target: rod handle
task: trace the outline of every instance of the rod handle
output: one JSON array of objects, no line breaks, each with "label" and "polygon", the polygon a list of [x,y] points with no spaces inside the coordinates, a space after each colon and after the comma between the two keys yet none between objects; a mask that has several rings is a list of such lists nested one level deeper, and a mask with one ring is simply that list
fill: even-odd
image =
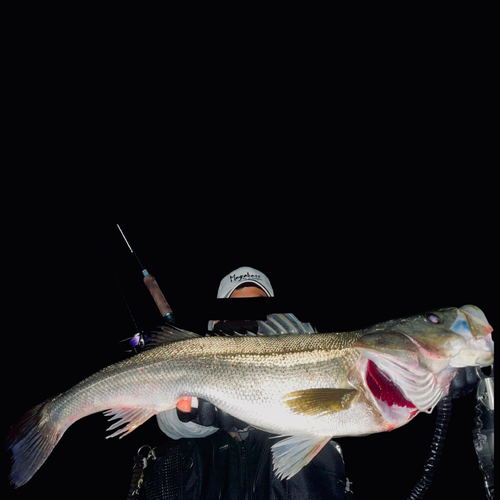
[{"label": "rod handle", "polygon": [[171,316],[172,310],[164,296],[154,276],[150,274],[144,276],[143,280],[150,293],[158,308],[162,316],[165,317],[170,314]]}]

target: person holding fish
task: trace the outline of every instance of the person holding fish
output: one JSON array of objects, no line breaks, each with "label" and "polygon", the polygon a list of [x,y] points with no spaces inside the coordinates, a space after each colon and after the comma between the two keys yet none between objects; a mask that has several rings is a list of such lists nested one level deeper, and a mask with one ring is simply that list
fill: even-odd
[{"label": "person holding fish", "polygon": [[[245,322],[240,332],[228,336],[226,321],[214,322],[214,336],[201,335],[167,324],[151,335],[144,351],[102,369],[63,392],[47,399],[27,412],[10,430],[6,440],[7,448],[12,455],[11,483],[17,488],[27,483],[46,461],[68,428],[79,420],[102,411],[112,421],[110,438],[129,434],[156,414],[161,428],[175,439],[151,451],[151,459],[143,469],[146,499],[269,499],[344,498],[351,494],[341,455],[332,438],[387,432],[407,424],[420,412],[430,412],[446,398],[455,397],[453,385],[462,369],[491,366],[494,359],[493,329],[480,307],[468,304],[461,307],[440,308],[346,332],[319,333],[290,314],[270,314],[265,321]],[[256,270],[240,268],[221,281],[219,297],[273,295],[268,278]],[[178,410],[178,405],[189,403],[198,399],[198,417]],[[190,431],[201,428],[202,438],[191,438]],[[190,421],[190,430],[174,419]]]},{"label": "person holding fish", "polygon": [[[273,434],[259,430],[235,418],[203,399],[182,397],[174,409],[161,412],[157,415],[158,426],[172,441],[156,449],[155,458],[145,470],[144,485],[147,500],[167,500],[178,498],[198,500],[225,499],[265,500],[342,499],[354,498],[352,484],[346,476],[342,452],[339,444],[331,440],[319,451],[308,466],[285,478],[276,475],[271,447],[278,441]],[[301,323],[292,315],[287,315],[288,324],[281,318],[268,316],[266,329],[259,329],[256,321],[227,321],[211,320],[208,325],[208,331],[220,336],[253,335],[258,331],[262,335],[272,335],[300,333],[316,333],[310,325]],[[242,267],[231,272],[221,280],[217,295],[218,299],[241,298],[275,297],[272,285],[265,274],[253,268]],[[452,397],[460,397],[471,391],[476,385],[475,369],[466,367],[459,370],[450,387]],[[398,405],[411,407],[402,395],[395,392],[383,395],[384,388],[377,377],[377,370],[373,364],[370,379],[372,388],[395,409]],[[434,323],[438,320],[436,315],[429,315],[429,322]]]},{"label": "person holding fish", "polygon": [[[159,413],[157,418],[160,429],[168,436],[175,441],[160,449],[153,464],[145,470],[144,484],[147,498],[167,498],[212,499],[287,499],[294,500],[330,498],[335,499],[354,498],[346,474],[340,445],[333,441],[329,442],[312,461],[313,466],[304,468],[288,480],[283,480],[275,476],[271,448],[276,441],[270,433],[258,430],[241,421],[236,419],[202,399],[186,397],[180,400],[176,408]],[[222,278],[216,298],[245,298],[274,297],[274,292],[271,283],[265,274],[251,267],[240,267]],[[257,323],[253,321],[227,321],[211,320],[208,325],[209,331],[217,335],[233,335],[239,331],[246,335],[256,335]],[[173,484],[177,492],[170,496],[148,496],[148,491],[172,490]],[[178,468],[164,465],[180,459],[189,466]],[[307,329],[308,333],[315,333],[310,325],[300,324],[296,318],[290,315],[300,326]],[[291,329],[280,326],[273,334],[286,333]]]}]

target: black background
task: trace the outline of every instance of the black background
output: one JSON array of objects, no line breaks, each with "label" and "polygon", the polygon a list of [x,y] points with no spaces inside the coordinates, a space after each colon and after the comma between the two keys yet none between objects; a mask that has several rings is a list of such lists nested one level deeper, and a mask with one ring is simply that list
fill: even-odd
[{"label": "black background", "polygon": [[[262,270],[272,280],[277,304],[325,332],[357,329],[378,322],[431,309],[472,303],[482,308],[494,328],[499,323],[495,287],[498,277],[492,242],[496,227],[486,188],[493,179],[477,171],[465,180],[457,173],[442,176],[414,171],[402,181],[394,182],[394,173],[356,169],[355,175],[339,176],[340,168],[329,167],[320,175],[300,178],[303,168],[297,168],[284,182],[282,172],[270,177],[248,175],[237,180],[220,174],[209,183],[165,176],[160,186],[150,177],[132,190],[118,189],[96,194],[87,191],[82,201],[69,203],[67,195],[47,196],[49,189],[36,194],[28,215],[5,221],[4,266],[4,353],[2,367],[4,393],[3,432],[28,409],[123,356],[116,344],[136,331],[122,296],[122,291],[139,327],[146,332],[162,320],[142,280],[141,270],[115,226],[119,221],[145,267],[156,277],[179,322],[189,330],[204,331],[221,277],[243,264]],[[164,441],[153,418],[125,439],[104,440],[107,423],[103,415],[93,415],[71,426],[44,465],[26,485],[16,491],[8,485],[9,458],[5,455],[3,481],[7,497],[15,499],[37,498],[42,492],[54,498],[71,498],[78,492],[99,498],[125,498],[134,454],[140,445]],[[435,415],[420,414],[407,426],[389,433],[338,440],[343,448],[349,479],[358,498],[367,499],[376,494],[388,499],[404,499],[420,476],[433,431]],[[470,497],[482,498],[483,489],[471,438],[474,413],[474,396],[455,401],[448,440],[428,499],[459,496],[466,484]],[[159,177],[170,169],[158,170]]]},{"label": "black background", "polygon": [[[323,332],[349,330],[431,309],[472,303],[482,308],[493,327],[498,329],[498,207],[498,185],[491,145],[497,142],[490,124],[492,65],[485,48],[492,45],[483,12],[475,22],[469,8],[460,20],[448,9],[443,13],[426,13],[410,27],[418,13],[403,14],[396,22],[382,12],[383,24],[357,12],[350,23],[342,17],[336,25],[304,32],[302,24],[274,19],[287,33],[256,47],[254,31],[235,44],[227,26],[200,37],[190,15],[152,28],[149,17],[139,33],[137,21],[122,21],[118,12],[94,16],[80,27],[84,12],[63,21],[53,13],[23,12],[7,19],[13,29],[7,46],[2,192],[2,436],[26,410],[122,357],[117,343],[136,332],[114,275],[118,280],[139,327],[145,331],[162,322],[135,262],[115,226],[121,223],[146,268],[155,275],[182,326],[203,333],[221,277],[241,265],[253,266],[270,276],[279,305]],[[75,422],[33,479],[16,491],[8,484],[9,456],[3,455],[2,499],[126,498],[134,452],[143,444],[157,444],[164,440],[153,418],[123,440],[105,440],[107,422],[100,414]],[[421,414],[401,429],[379,435],[339,439],[356,498],[404,499],[419,478],[433,432],[434,415]],[[456,400],[442,461],[427,499],[463,497],[483,498],[483,489],[471,438],[474,413],[474,396]]]}]

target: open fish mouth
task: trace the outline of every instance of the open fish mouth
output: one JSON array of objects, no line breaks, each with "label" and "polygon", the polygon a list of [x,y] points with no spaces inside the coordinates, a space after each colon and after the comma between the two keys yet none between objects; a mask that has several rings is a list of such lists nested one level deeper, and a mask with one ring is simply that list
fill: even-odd
[{"label": "open fish mouth", "polygon": [[494,343],[492,337],[493,329],[487,320],[484,314],[478,307],[471,305],[465,305],[458,309],[455,322],[451,325],[450,330],[463,337],[466,342],[466,347],[450,360],[450,365],[454,367],[477,366],[484,367],[492,364],[494,360]]}]

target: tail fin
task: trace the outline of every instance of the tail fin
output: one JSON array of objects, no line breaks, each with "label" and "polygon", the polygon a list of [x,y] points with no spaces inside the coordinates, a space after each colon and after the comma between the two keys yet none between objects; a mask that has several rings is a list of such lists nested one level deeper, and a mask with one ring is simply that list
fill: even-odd
[{"label": "tail fin", "polygon": [[6,441],[7,447],[12,453],[12,467],[10,477],[11,483],[17,488],[25,483],[30,479],[46,460],[58,442],[65,430],[49,418],[47,406],[48,408],[49,400],[32,409],[24,415],[16,425],[12,427]]}]

